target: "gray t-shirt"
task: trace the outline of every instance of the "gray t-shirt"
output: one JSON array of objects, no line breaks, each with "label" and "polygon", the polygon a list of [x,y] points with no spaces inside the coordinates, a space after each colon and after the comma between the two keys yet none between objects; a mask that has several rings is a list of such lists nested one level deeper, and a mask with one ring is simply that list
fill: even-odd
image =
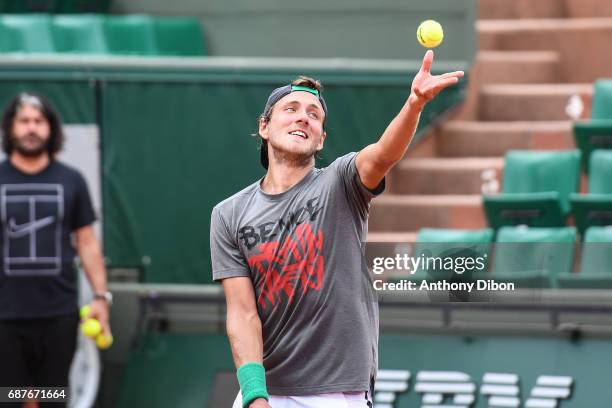
[{"label": "gray t-shirt", "polygon": [[213,209],[211,224],[211,251],[214,281],[243,276],[252,280],[263,333],[263,359],[269,393],[273,395],[308,395],[332,392],[367,391],[376,374],[378,341],[378,308],[363,255],[367,231],[367,221],[370,200],[384,189],[384,182],[374,191],[369,190],[360,182],[355,163],[356,153],[350,153],[334,161],[329,167],[313,170],[297,184],[284,193],[273,195],[262,192],[259,181],[220,203]]}]

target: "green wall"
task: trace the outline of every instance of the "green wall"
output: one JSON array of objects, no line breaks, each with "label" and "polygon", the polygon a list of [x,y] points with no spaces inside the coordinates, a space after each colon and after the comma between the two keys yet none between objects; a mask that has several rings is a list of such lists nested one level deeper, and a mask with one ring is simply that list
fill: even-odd
[{"label": "green wall", "polygon": [[182,15],[198,17],[202,23],[205,39],[211,54],[224,56],[360,58],[405,59],[420,60],[424,49],[416,42],[416,31],[420,22],[427,19],[435,19],[445,27],[445,42],[435,51],[441,60],[472,61],[475,50],[475,0],[430,0],[426,1],[382,0],[374,2],[366,0],[315,0],[304,2],[273,0],[241,0],[227,1],[176,0],[171,2],[164,0],[115,0],[112,11],[119,13],[144,13],[158,15]]},{"label": "green wall", "polygon": [[[103,149],[104,159],[105,239],[107,255],[113,265],[142,267],[145,271],[145,282],[206,283],[211,281],[210,262],[208,251],[210,213],[214,205],[260,178],[265,173],[259,164],[258,141],[251,136],[270,90],[289,81],[298,74],[297,70],[291,73],[278,73],[262,78],[260,73],[246,73],[232,80],[193,79],[187,83],[176,81],[106,81],[102,95]],[[325,166],[341,154],[358,150],[377,139],[404,102],[413,73],[388,73],[375,76],[314,72],[324,83],[329,112],[328,137],[318,165]],[[457,87],[440,96],[425,114],[423,125],[429,122],[428,115],[437,116],[461,100],[462,87]]]}]

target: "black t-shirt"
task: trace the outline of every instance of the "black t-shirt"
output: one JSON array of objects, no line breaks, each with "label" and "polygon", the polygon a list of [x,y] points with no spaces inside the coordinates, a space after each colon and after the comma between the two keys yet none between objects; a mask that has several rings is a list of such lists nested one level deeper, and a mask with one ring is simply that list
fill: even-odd
[{"label": "black t-shirt", "polygon": [[14,167],[8,159],[0,163],[0,267],[0,319],[9,319],[57,316],[74,313],[77,307],[77,282],[74,261],[76,255],[71,233],[79,228],[93,223],[95,216],[85,180],[78,171],[54,160],[43,170],[35,174],[26,174]]}]

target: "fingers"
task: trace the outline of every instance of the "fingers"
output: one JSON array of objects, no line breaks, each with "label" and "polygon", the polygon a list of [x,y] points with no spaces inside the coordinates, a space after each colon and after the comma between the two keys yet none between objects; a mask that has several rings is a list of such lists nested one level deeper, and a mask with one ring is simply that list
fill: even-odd
[{"label": "fingers", "polygon": [[454,72],[445,73],[438,76],[438,78],[442,79],[451,77],[455,77],[459,78],[464,76],[464,71],[452,71]]},{"label": "fingers", "polygon": [[105,335],[110,335],[111,333],[110,326],[107,318],[106,318],[102,315],[98,315],[96,318],[99,322],[102,328],[102,333]]},{"label": "fingers", "polygon": [[99,321],[102,327],[103,333],[106,335],[110,335],[111,333],[109,321],[109,316],[108,309],[106,305],[101,305],[95,302],[91,304],[90,303],[91,311],[87,318],[93,318]]},{"label": "fingers", "polygon": [[454,76],[450,76],[445,78],[440,79],[440,78],[424,87],[416,87],[412,90],[418,97],[422,98],[427,101],[429,101],[445,88],[458,83],[459,78]]},{"label": "fingers", "polygon": [[102,327],[102,331],[104,335],[111,335],[111,331],[108,319],[101,318],[99,321]]},{"label": "fingers", "polygon": [[450,86],[458,83],[458,78],[456,77],[450,77],[448,78],[442,79],[438,81],[428,90],[423,92],[424,94],[429,95],[431,99],[432,98],[444,89]]},{"label": "fingers", "polygon": [[441,90],[451,85],[458,83],[459,79],[460,78],[454,77],[449,77],[439,80],[435,85],[435,89]]},{"label": "fingers", "polygon": [[428,50],[425,55],[423,61],[421,69],[424,72],[428,73],[430,72],[433,61],[434,54],[432,50]]}]

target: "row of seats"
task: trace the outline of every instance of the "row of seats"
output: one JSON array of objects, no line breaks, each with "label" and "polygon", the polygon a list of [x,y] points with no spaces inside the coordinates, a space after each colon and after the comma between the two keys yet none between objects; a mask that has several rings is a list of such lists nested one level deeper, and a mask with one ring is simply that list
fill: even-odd
[{"label": "row of seats", "polygon": [[[485,212],[490,226],[497,229],[503,226],[521,224],[537,227],[557,227],[566,225],[567,218],[571,214],[580,234],[584,234],[587,228],[597,225],[612,225],[612,219],[612,171],[612,79],[601,79],[595,82],[592,109],[592,117],[590,121],[576,122],[574,126],[574,137],[579,150],[562,152],[512,151],[507,153],[505,161],[503,187],[503,193],[495,196],[490,195],[484,197]],[[588,194],[584,195],[577,194],[580,181],[580,166],[588,178]]]},{"label": "row of seats", "polygon": [[[482,278],[491,279],[501,282],[515,282],[519,288],[542,287],[583,288],[612,288],[612,227],[589,227],[580,246],[580,260],[577,273],[572,273],[576,252],[577,232],[574,227],[548,228],[517,227],[501,227],[496,235],[492,229],[475,230],[423,229],[418,232],[414,256],[418,257],[423,255],[437,257],[484,257],[487,261],[485,271],[472,268],[473,273],[463,274],[473,280]],[[456,270],[442,275],[438,271],[420,270],[412,278],[430,280],[456,278]]]},{"label": "row of seats", "polygon": [[108,12],[111,6],[112,0],[0,0],[0,13],[25,13],[34,11],[39,12],[61,13]]},{"label": "row of seats", "polygon": [[589,162],[588,194],[578,194],[580,175],[581,152],[576,150],[551,152],[531,151],[511,151],[507,153],[505,160],[503,183],[503,193],[496,195],[485,195],[483,199],[485,211],[490,227],[497,228],[510,225],[527,225],[535,227],[558,227],[566,225],[568,216],[572,214],[578,230],[582,234],[591,226],[612,225],[612,150],[599,149],[592,152]]},{"label": "row of seats", "polygon": [[21,15],[5,14],[0,17],[0,53],[62,53],[118,55],[165,56],[201,56],[207,54],[199,21],[194,18],[154,17],[143,15],[121,15],[75,14],[67,15],[25,14]]},{"label": "row of seats", "polygon": [[[487,255],[489,273],[479,276],[482,270],[470,275],[470,279],[484,277],[517,283],[521,287],[575,287],[612,288],[612,85],[612,80],[600,80],[595,83],[591,121],[574,123],[574,137],[579,150],[563,151],[511,151],[506,154],[502,194],[483,196],[485,211],[489,224],[494,229],[470,230],[423,229],[418,233],[415,256],[422,254],[456,257],[468,255],[479,256]],[[578,273],[572,273],[578,232],[582,238]],[[581,168],[588,177],[588,193],[579,195]],[[421,279],[441,279],[430,271],[421,271]],[[576,227],[566,227],[570,214]]]}]

